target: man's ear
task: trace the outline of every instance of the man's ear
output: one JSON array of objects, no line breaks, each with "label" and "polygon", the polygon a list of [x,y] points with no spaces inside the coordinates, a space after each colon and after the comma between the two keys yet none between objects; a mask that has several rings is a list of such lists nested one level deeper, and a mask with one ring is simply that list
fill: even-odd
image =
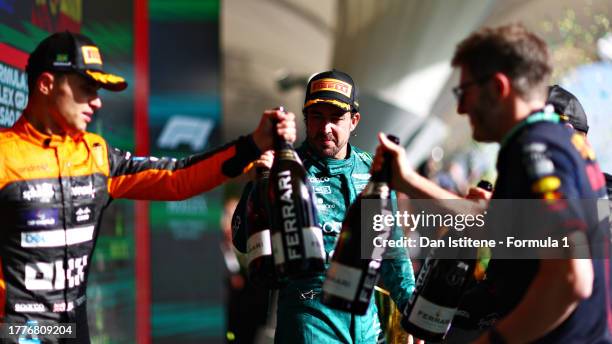
[{"label": "man's ear", "polygon": [[44,72],[39,75],[37,80],[36,83],[37,88],[41,93],[45,95],[49,95],[53,89],[54,85],[55,76],[52,74],[48,72]]},{"label": "man's ear", "polygon": [[352,132],[357,126],[360,120],[360,113],[358,112],[353,114],[352,113],[351,118],[350,131]]},{"label": "man's ear", "polygon": [[512,89],[512,84],[508,76],[503,73],[498,72],[492,75],[492,80],[496,91],[496,95],[500,98],[505,98],[511,93]]}]

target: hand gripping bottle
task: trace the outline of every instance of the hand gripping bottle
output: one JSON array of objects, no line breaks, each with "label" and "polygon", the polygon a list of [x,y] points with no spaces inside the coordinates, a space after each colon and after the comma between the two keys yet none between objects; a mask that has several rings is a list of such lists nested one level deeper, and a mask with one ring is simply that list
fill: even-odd
[{"label": "hand gripping bottle", "polygon": [[246,207],[247,217],[246,223],[248,236],[247,244],[248,277],[255,285],[271,288],[277,287],[277,283],[273,258],[272,251],[270,227],[270,216],[267,196],[267,192],[270,170],[265,167],[256,167],[256,179],[248,199]]},{"label": "hand gripping bottle", "polygon": [[317,224],[316,206],[314,200],[314,194],[306,176],[306,172],[292,144],[275,135],[275,155],[269,178],[268,196],[271,212],[271,230],[272,248],[277,277],[281,280],[288,278],[297,278],[322,273],[324,269],[325,254],[323,245],[322,230]]},{"label": "hand gripping bottle", "polygon": [[[391,228],[386,227],[374,233],[373,229],[369,229],[367,234],[368,238],[362,238],[361,232],[362,204],[367,205],[364,209],[368,212],[363,218],[370,218],[375,214],[392,214],[392,207],[389,184],[391,176],[391,159],[384,158],[382,169],[372,175],[370,181],[356,200],[350,207],[343,223],[342,228],[323,287],[322,302],[332,308],[338,309],[361,315],[365,314],[369,306],[372,294],[377,281],[382,257],[385,249],[374,247],[370,244],[363,245],[362,240],[372,243],[369,236],[373,234],[386,238],[390,236]],[[389,139],[399,145],[399,138],[389,135]],[[362,260],[362,254],[369,258]]]}]

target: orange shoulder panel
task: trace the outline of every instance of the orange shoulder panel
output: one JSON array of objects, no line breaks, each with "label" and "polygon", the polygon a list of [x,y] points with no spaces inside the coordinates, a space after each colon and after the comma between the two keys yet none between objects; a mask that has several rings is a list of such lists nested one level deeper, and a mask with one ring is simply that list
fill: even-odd
[{"label": "orange shoulder panel", "polygon": [[96,134],[87,132],[83,137],[89,149],[92,156],[91,158],[92,162],[95,167],[92,167],[92,170],[96,170],[95,172],[101,173],[109,178],[110,174],[110,165],[108,159],[108,146],[105,140],[100,136]]},{"label": "orange shoulder panel", "polygon": [[[68,174],[73,176],[86,175],[94,173],[99,173],[109,176],[109,167],[107,151],[107,146],[103,138],[95,134],[85,133],[82,140],[77,142],[64,143],[57,147],[45,147],[34,141],[25,140],[9,129],[0,131],[0,190],[6,185],[15,181],[50,178]],[[58,155],[62,161],[71,162],[70,170],[62,170],[58,161]]]},{"label": "orange shoulder panel", "polygon": [[0,190],[6,185],[15,181],[39,178],[47,178],[58,175],[59,171],[57,164],[54,150],[50,149],[46,149],[32,142],[24,140],[18,136],[15,132],[9,129],[0,132]]}]

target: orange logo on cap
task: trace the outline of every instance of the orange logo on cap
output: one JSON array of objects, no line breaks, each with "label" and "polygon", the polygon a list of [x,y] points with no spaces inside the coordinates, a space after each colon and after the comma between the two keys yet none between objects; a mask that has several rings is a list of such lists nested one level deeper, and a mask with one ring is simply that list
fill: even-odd
[{"label": "orange logo on cap", "polygon": [[342,81],[335,79],[329,78],[326,78],[315,81],[311,84],[310,93],[313,93],[321,91],[331,91],[339,93],[349,98],[350,98],[352,87],[352,85]]},{"label": "orange logo on cap", "polygon": [[83,58],[85,64],[97,64],[102,65],[102,61],[101,56],[99,50],[96,46],[81,46]]}]

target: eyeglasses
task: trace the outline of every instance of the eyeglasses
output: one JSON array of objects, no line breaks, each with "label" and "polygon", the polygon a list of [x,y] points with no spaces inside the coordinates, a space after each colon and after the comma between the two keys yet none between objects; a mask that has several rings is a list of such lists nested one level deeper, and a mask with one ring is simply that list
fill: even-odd
[{"label": "eyeglasses", "polygon": [[481,84],[489,80],[490,76],[487,76],[482,78],[470,81],[465,82],[453,88],[452,91],[457,101],[461,101],[462,98],[466,90],[470,87]]}]

